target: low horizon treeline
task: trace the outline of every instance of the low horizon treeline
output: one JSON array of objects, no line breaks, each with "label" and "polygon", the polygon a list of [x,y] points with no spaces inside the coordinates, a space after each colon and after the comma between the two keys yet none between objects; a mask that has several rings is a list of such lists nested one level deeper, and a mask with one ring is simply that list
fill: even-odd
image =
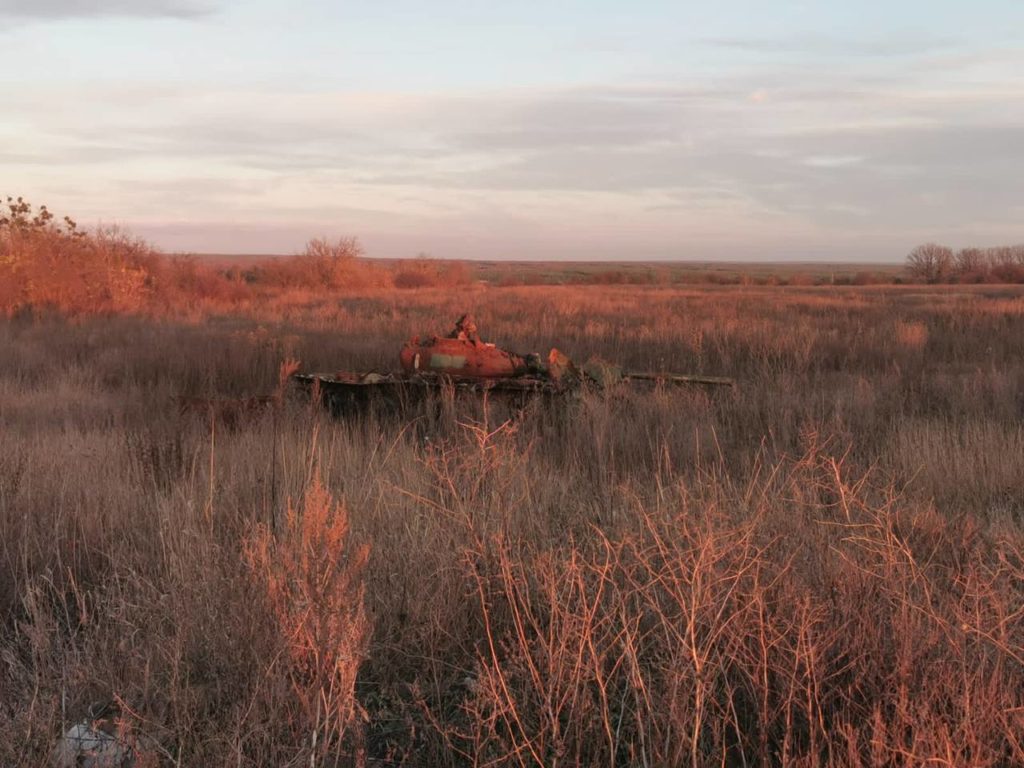
[{"label": "low horizon treeline", "polygon": [[968,247],[955,251],[951,248],[934,242],[930,242],[917,246],[906,257],[906,266],[909,274],[915,281],[929,283],[1024,283],[1024,244],[1011,246],[1001,246],[986,248]]},{"label": "low horizon treeline", "polygon": [[[435,259],[425,255],[389,263],[367,260],[357,238],[311,239],[300,254],[273,258],[248,266],[225,266],[206,263],[194,256],[165,254],[147,242],[116,226],[84,231],[67,215],[60,222],[44,204],[36,210],[25,199],[8,197],[0,213],[0,313],[9,315],[24,311],[53,310],[68,314],[163,312],[200,305],[239,306],[282,292],[321,294],[351,291],[467,286],[477,281],[479,271],[464,262]],[[740,285],[773,286],[878,285],[912,283],[1024,283],[1024,245],[983,249],[967,248],[957,251],[929,242],[914,249],[907,258],[905,271],[863,270],[843,274],[806,272],[760,273],[729,269],[681,270],[657,264],[641,269],[612,267],[590,271],[517,271],[513,266],[489,281],[501,287],[540,285]]]}]

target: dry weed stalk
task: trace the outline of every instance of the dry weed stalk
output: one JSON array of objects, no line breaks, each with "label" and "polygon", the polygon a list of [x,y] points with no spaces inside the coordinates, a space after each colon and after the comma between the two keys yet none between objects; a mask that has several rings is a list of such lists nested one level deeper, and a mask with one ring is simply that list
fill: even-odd
[{"label": "dry weed stalk", "polygon": [[903,765],[999,766],[1021,759],[1021,718],[1024,641],[1019,542],[1003,541],[997,564],[980,558],[969,526],[958,541],[956,529],[933,515],[905,516],[900,496],[889,486],[875,487],[869,474],[851,478],[840,460],[821,455],[824,446],[816,443],[783,480],[798,504],[815,498],[814,510],[835,509],[815,524],[836,557],[807,563],[810,556],[765,527],[780,514],[769,496],[761,495],[762,510],[744,524],[721,508],[721,489],[701,489],[677,511],[637,508],[638,527],[542,549],[499,532],[485,540],[473,536],[465,559],[480,614],[482,635],[457,722],[428,713],[450,748],[474,764],[531,766],[540,765]]},{"label": "dry weed stalk", "polygon": [[369,555],[369,546],[354,546],[350,540],[348,512],[343,504],[335,504],[317,475],[305,495],[301,510],[289,504],[284,530],[277,536],[262,525],[246,544],[246,557],[253,574],[262,587],[273,612],[283,644],[281,662],[299,708],[292,712],[294,728],[309,735],[310,760],[341,754],[348,731],[362,715],[355,693],[356,676],[367,651],[371,626],[365,613],[362,573]]}]

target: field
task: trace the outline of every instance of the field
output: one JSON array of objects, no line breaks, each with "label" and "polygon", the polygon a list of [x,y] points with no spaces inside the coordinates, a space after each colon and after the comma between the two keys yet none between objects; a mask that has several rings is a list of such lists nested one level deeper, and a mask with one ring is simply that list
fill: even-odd
[{"label": "field", "polygon": [[[765,263],[710,261],[632,261],[618,262],[596,261],[497,261],[481,259],[461,262],[468,280],[498,286],[521,285],[627,284],[644,285],[742,284],[790,284],[797,285],[902,283],[910,278],[902,263],[769,262]],[[204,264],[223,270],[251,270],[268,261],[285,259],[285,256],[204,254],[196,257]],[[366,259],[366,263],[375,264],[384,270],[403,264],[394,260]],[[408,265],[431,263],[431,259],[405,260]]]},{"label": "field", "polygon": [[[179,314],[93,317],[16,316],[0,325],[0,765],[40,765],[62,731],[105,701],[145,765],[734,766],[1008,766],[1024,762],[1024,286],[489,286],[473,283],[456,289],[378,290],[343,296],[285,295],[224,310],[199,305]],[[403,339],[445,329],[463,311],[473,311],[484,337],[523,352],[559,348],[580,361],[594,354],[636,370],[692,372],[735,377],[736,389],[595,393],[513,412],[500,404],[445,399],[402,418],[382,411],[339,422],[286,389],[278,403],[228,414],[179,405],[179,398],[241,398],[276,391],[281,363],[296,358],[305,370],[393,369]]]}]

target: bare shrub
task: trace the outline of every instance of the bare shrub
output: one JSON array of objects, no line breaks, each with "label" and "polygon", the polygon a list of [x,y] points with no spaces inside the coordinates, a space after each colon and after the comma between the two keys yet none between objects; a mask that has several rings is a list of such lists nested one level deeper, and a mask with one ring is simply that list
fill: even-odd
[{"label": "bare shrub", "polygon": [[[713,482],[685,495],[680,509],[636,509],[637,526],[541,550],[499,536],[466,556],[484,633],[461,706],[461,721],[432,720],[450,747],[472,761],[485,754],[496,765],[616,764],[675,765],[803,763],[824,766],[841,753],[845,764],[899,763],[907,753],[919,760],[985,765],[1023,757],[1016,709],[1024,699],[1016,687],[1023,669],[1020,596],[1020,536],[1002,540],[1010,566],[989,561],[973,532],[925,510],[908,510],[890,488],[874,488],[868,476],[848,477],[842,461],[812,452],[794,465],[782,485],[764,496],[748,522],[708,505],[738,503]],[[791,542],[781,535],[794,511],[771,497],[777,492],[821,516]],[[960,680],[932,674],[937,668],[978,671]],[[802,545],[812,540],[825,546],[809,555]],[[821,498],[834,500],[826,513]]]},{"label": "bare shrub", "polygon": [[438,285],[437,276],[425,271],[421,269],[412,269],[403,267],[395,271],[393,275],[393,281],[394,287],[401,289],[410,289],[432,287]]},{"label": "bare shrub", "polygon": [[269,260],[258,265],[252,270],[252,283],[259,287],[314,290],[312,291],[354,289],[385,285],[389,282],[384,271],[362,260],[363,249],[355,238],[342,238],[334,242],[321,238],[309,240],[302,254],[285,258]]},{"label": "bare shrub", "polygon": [[169,310],[207,303],[217,306],[230,306],[239,304],[251,297],[251,291],[238,273],[227,270],[218,270],[194,257],[186,256],[174,256],[154,261],[148,266],[147,285],[151,288],[153,303],[162,309]]},{"label": "bare shrub", "polygon": [[913,249],[907,256],[907,268],[912,278],[929,283],[943,282],[950,277],[953,265],[953,253],[950,248],[933,243],[926,243]]},{"label": "bare shrub", "polygon": [[283,529],[279,535],[262,525],[246,544],[247,562],[271,607],[283,645],[281,672],[295,698],[288,714],[294,733],[308,735],[310,760],[338,754],[347,742],[344,738],[361,713],[354,691],[358,669],[366,654],[370,630],[363,603],[362,573],[369,554],[368,546],[353,546],[349,540],[349,518],[345,506],[334,502],[316,475],[305,495],[301,510],[289,504]]}]

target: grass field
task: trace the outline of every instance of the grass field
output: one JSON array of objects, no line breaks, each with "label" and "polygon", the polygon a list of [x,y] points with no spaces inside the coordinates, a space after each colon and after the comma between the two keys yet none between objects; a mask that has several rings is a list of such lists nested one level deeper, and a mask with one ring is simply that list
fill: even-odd
[{"label": "grass field", "polygon": [[[780,262],[666,261],[513,261],[474,260],[461,262],[470,280],[492,285],[635,284],[643,285],[714,284],[785,284],[806,285],[856,282],[866,284],[902,282],[909,278],[905,266],[899,263],[835,263],[806,261]],[[282,256],[203,254],[196,257],[197,261],[221,270],[250,270],[270,260],[287,258]],[[367,262],[386,268],[395,266],[396,262],[370,258]],[[414,265],[418,260],[407,260]]]},{"label": "grass field", "polygon": [[[341,297],[281,295],[226,314],[197,305],[181,316],[21,317],[0,321],[0,759],[0,765],[41,765],[59,733],[99,701],[113,701],[145,765],[596,765],[1007,766],[1024,764],[1024,292],[1021,286],[902,286],[828,287],[678,286],[497,287],[472,284],[456,290],[376,291]],[[338,422],[296,396],[224,423],[202,409],[179,409],[177,397],[241,397],[274,392],[282,360],[299,359],[305,370],[393,369],[401,341],[414,334],[444,331],[465,310],[474,312],[484,337],[523,352],[560,348],[577,360],[596,354],[632,369],[732,376],[735,390],[615,391],[509,413],[499,404],[450,401],[401,418],[383,412]]]}]

